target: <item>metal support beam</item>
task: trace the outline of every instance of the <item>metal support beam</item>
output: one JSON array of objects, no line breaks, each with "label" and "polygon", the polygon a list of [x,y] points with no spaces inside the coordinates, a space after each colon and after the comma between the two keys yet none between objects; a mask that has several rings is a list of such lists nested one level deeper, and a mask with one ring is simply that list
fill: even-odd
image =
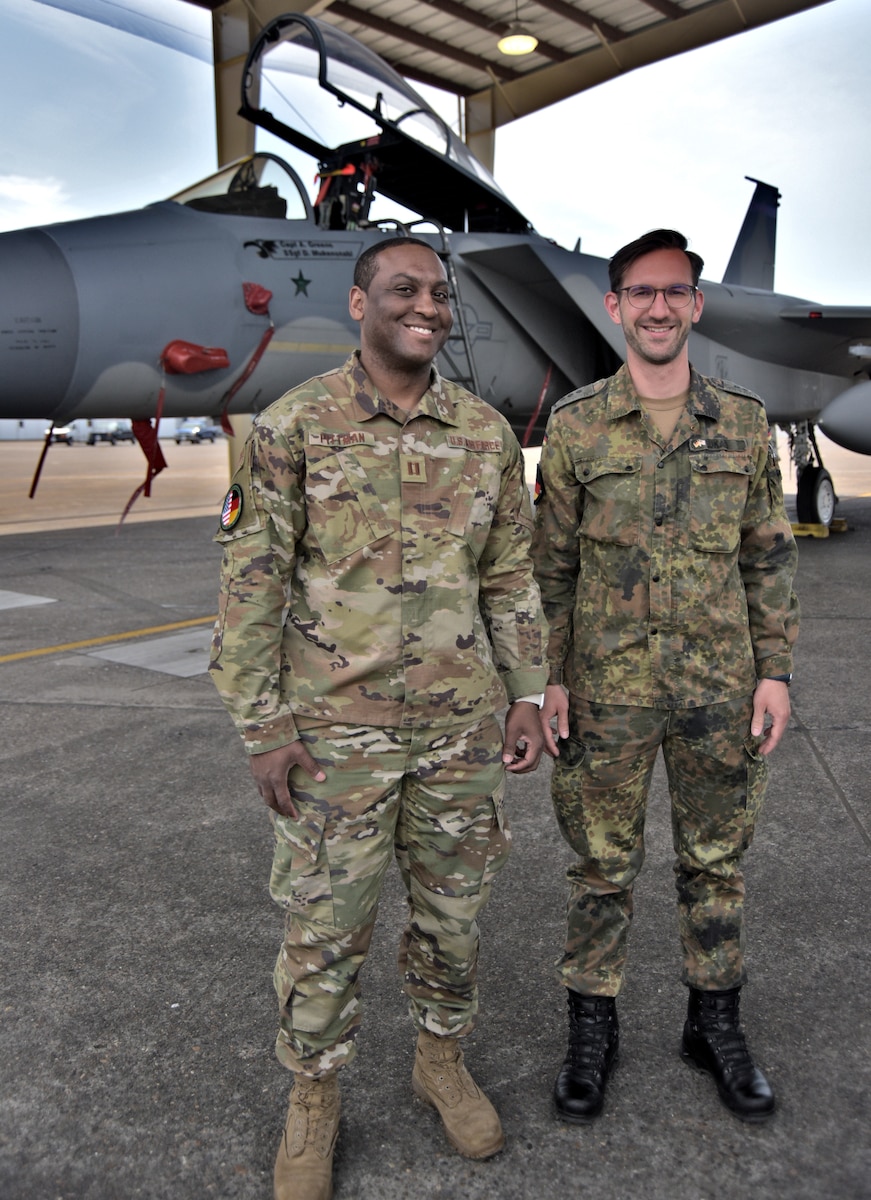
[{"label": "metal support beam", "polygon": [[[439,54],[453,61],[482,72],[492,72],[493,64],[487,59],[451,46],[446,42],[416,32],[413,27],[382,18],[373,12],[356,8],[344,0],[333,0],[329,8],[338,16],[356,22],[368,28],[395,38],[399,42],[415,46],[430,53]],[[507,78],[518,78],[521,73],[512,67],[500,64],[500,71]]]},{"label": "metal support beam", "polygon": [[828,0],[741,0],[740,6],[733,0],[717,0],[701,9],[687,10],[679,20],[665,20],[616,42],[583,52],[567,62],[548,66],[515,80],[496,81],[488,88],[465,98],[466,141],[473,153],[493,171],[493,154],[487,155],[487,148],[493,144],[495,130],[505,124],[638,68],[723,39],[820,5]]}]

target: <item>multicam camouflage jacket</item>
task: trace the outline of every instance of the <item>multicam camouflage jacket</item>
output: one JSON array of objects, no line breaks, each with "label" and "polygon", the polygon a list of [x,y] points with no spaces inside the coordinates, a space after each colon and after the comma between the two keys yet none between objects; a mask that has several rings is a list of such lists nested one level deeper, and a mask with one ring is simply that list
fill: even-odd
[{"label": "multicam camouflage jacket", "polygon": [[688,403],[667,446],[641,407],[625,365],[615,376],[569,394],[552,409],[541,459],[533,556],[550,633],[547,653],[550,683],[564,683],[570,692],[594,701],[641,706],[696,707],[748,695],[759,677],[790,673],[800,611],[792,587],[797,561],[796,546],[784,508],[779,468],[770,447],[764,406],[756,396],[730,383],[692,373]]},{"label": "multicam camouflage jacket", "polygon": [[546,680],[540,601],[529,558],[532,513],[520,449],[508,423],[494,409],[433,370],[431,385],[409,416],[377,392],[354,354],[343,367],[295,388],[258,416],[226,500],[217,539],[224,547],[220,610],[213,641],[212,677],[251,753],[263,752],[296,739],[295,715],[346,723],[422,727],[474,721],[523,696],[542,691]]}]

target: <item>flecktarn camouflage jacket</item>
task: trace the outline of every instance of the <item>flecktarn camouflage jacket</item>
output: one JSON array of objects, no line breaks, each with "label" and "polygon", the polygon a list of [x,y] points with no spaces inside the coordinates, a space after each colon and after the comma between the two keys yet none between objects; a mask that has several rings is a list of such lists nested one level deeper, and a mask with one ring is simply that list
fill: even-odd
[{"label": "flecktarn camouflage jacket", "polygon": [[796,546],[784,507],[779,467],[769,447],[768,425],[761,400],[738,386],[692,373],[688,403],[667,446],[644,413],[625,365],[615,376],[572,393],[553,407],[542,452],[533,557],[550,632],[547,653],[551,682],[561,682],[576,695],[612,704],[693,708],[752,693],[758,677],[790,673],[800,611],[792,587],[797,561]]}]

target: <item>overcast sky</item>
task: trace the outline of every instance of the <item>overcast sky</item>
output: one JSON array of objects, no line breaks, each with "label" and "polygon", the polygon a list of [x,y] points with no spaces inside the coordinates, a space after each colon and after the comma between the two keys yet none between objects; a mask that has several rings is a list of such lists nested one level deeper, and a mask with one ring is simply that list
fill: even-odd
[{"label": "overcast sky", "polygon": [[[583,251],[607,257],[621,244],[653,226],[666,225],[683,230],[706,261],[706,277],[720,279],[752,193],[747,174],[781,190],[776,281],[777,290],[831,304],[871,304],[871,162],[869,158],[871,111],[871,1],[834,0],[818,8],[623,77],[510,125],[497,133],[495,175],[499,184],[541,233],[571,248],[580,236]],[[28,0],[0,0],[0,77],[5,105],[0,140],[0,230],[133,208],[171,194],[216,169],[212,72],[205,62]],[[211,35],[209,13],[171,0],[135,0],[139,5],[182,10],[178,20],[207,42]]]}]

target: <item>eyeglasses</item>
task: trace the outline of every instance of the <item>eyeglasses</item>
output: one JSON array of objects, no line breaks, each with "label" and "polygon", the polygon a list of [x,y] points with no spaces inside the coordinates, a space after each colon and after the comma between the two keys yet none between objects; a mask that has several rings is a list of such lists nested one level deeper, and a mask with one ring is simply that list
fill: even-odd
[{"label": "eyeglasses", "polygon": [[695,286],[683,284],[674,284],[664,288],[657,288],[647,285],[637,285],[615,289],[616,293],[625,292],[631,305],[639,309],[648,309],[654,302],[657,294],[661,292],[670,308],[682,308],[687,306],[692,300],[697,290]]}]

